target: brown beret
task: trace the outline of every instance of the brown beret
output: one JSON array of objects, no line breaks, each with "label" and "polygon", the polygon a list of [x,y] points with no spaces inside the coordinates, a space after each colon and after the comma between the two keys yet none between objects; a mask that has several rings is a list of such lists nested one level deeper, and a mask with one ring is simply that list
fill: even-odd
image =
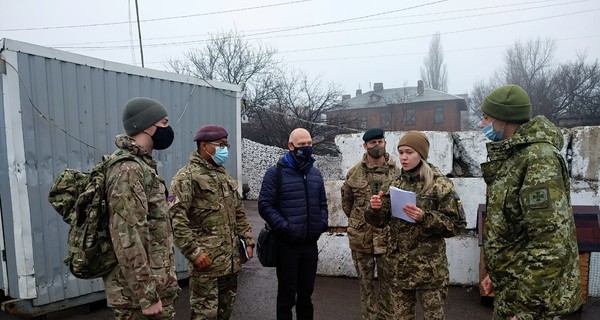
[{"label": "brown beret", "polygon": [[194,141],[213,141],[225,138],[227,138],[228,134],[226,130],[223,127],[215,125],[205,125],[200,128],[197,132],[194,137]]}]

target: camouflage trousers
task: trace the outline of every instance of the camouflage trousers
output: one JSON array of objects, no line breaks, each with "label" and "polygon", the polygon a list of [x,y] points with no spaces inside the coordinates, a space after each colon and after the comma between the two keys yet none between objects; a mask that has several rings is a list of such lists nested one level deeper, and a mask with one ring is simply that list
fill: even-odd
[{"label": "camouflage trousers", "polygon": [[[526,320],[530,319],[537,320],[561,320],[560,316],[553,316],[527,315],[529,316],[517,317],[520,320]],[[515,316],[513,315],[503,315],[499,314],[498,310],[494,308],[493,316],[492,320],[510,320]]]},{"label": "camouflage trousers", "polygon": [[190,293],[191,320],[217,319],[222,320],[229,319],[233,308],[237,290],[237,283],[238,273],[218,277],[206,277],[192,274],[189,285]]},{"label": "camouflage trousers", "polygon": [[[352,251],[352,257],[359,281],[360,285],[361,311],[363,320],[374,320],[378,318],[379,310],[389,306],[389,282],[385,281],[384,270],[384,254],[365,253]],[[379,280],[379,292],[376,294],[374,284],[375,270],[377,270],[377,276]]]},{"label": "camouflage trousers", "polygon": [[398,290],[392,289],[391,301],[394,301],[394,314],[382,314],[381,319],[410,320],[414,320],[416,316],[416,304],[418,299],[423,309],[423,319],[432,320],[444,320],[445,316],[443,307],[447,296],[448,288],[444,286],[443,288],[428,290]]},{"label": "camouflage trousers", "polygon": [[163,309],[162,313],[157,315],[151,316],[147,316],[143,315],[140,309],[113,308],[113,312],[116,320],[162,320],[175,320],[175,311],[174,307],[171,303],[170,305],[163,305]]}]

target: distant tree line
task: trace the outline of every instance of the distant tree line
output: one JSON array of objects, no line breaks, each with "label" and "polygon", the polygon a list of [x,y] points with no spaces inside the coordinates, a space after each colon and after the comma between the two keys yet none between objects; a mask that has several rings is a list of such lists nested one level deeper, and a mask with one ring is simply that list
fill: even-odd
[{"label": "distant tree line", "polygon": [[531,99],[533,115],[543,115],[556,124],[563,127],[569,127],[585,125],[600,125],[600,66],[597,59],[591,62],[587,62],[585,53],[579,53],[573,61],[555,63],[553,58],[556,48],[555,42],[551,40],[542,40],[538,38],[524,42],[517,42],[506,51],[503,64],[488,81],[483,81],[475,84],[470,96],[469,109],[470,113],[469,124],[471,128],[476,128],[481,118],[480,105],[486,95],[495,88],[504,84],[516,84],[524,88],[528,93]]}]

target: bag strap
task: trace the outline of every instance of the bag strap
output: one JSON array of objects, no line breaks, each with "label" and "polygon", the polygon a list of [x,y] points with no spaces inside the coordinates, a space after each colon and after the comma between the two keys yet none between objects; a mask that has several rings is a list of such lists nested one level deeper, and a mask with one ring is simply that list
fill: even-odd
[{"label": "bag strap", "polygon": [[[281,192],[282,176],[282,172],[283,166],[282,166],[278,163],[276,166],[276,186],[275,203],[275,207],[279,209],[281,196],[280,194]],[[264,228],[267,232],[271,232],[271,228],[269,224],[265,222],[265,224]]]},{"label": "bag strap", "polygon": [[[126,160],[132,160],[137,163],[140,167],[142,171],[142,178],[144,181],[143,185],[144,189],[144,192],[148,195],[150,187],[146,185],[145,180],[149,177],[150,173],[148,172],[146,166],[148,165],[136,156],[130,153],[115,153],[115,154],[104,156],[108,157],[105,166],[105,173],[114,165],[119,162]],[[168,190],[165,185],[166,190]]]},{"label": "bag strap", "polygon": [[277,164],[276,167],[276,194],[275,205],[278,209],[280,205],[281,195],[282,173],[282,166],[279,164]]}]

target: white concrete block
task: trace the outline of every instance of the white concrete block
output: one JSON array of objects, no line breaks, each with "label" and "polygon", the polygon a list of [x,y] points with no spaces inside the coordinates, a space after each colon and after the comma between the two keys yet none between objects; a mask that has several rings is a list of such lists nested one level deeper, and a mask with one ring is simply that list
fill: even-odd
[{"label": "white concrete block", "polygon": [[569,144],[572,138],[572,133],[571,129],[564,128],[560,128],[563,135],[563,146],[560,151],[561,154],[565,160],[568,160],[568,154],[570,150],[569,148]]},{"label": "white concrete block", "polygon": [[[461,170],[463,172],[457,172],[458,175],[463,176],[481,177],[482,175],[480,164],[487,161],[487,156],[486,143],[489,141],[481,131],[462,131],[460,132],[456,132],[452,134],[454,141],[454,157],[460,162]],[[455,163],[455,170],[458,171],[457,166],[459,165]]]},{"label": "white concrete block", "polygon": [[578,127],[572,129],[572,150],[571,175],[574,179],[581,180],[587,180],[596,181],[600,180],[600,127]]},{"label": "white concrete block", "polygon": [[486,193],[486,185],[483,178],[451,178],[450,180],[453,182],[460,197],[464,208],[467,225],[466,229],[476,229],[477,225],[477,212],[479,204],[485,204],[486,198],[485,191]]},{"label": "white concrete block", "polygon": [[[479,248],[477,242],[477,237],[461,236],[448,239],[446,239],[446,249],[449,263],[450,279],[450,283],[456,285],[474,285],[478,283],[479,279]],[[357,277],[353,263],[346,233],[327,233],[322,235],[318,242],[319,252],[319,262],[316,274],[330,276]]]},{"label": "white concrete block", "polygon": [[246,195],[247,199],[252,200],[257,200],[262,183],[262,181],[264,174],[268,168],[276,164],[278,160],[286,151],[285,149],[263,145],[247,139],[242,139],[242,171],[243,179],[248,185],[249,190]]},{"label": "white concrete block", "polygon": [[588,287],[588,296],[599,298],[600,296],[600,252],[592,252],[590,262],[589,278]]},{"label": "white concrete block", "polygon": [[[245,197],[249,200],[257,200],[263,180],[264,174],[269,167],[276,165],[278,161],[288,150],[276,147],[263,145],[247,139],[243,139],[242,144],[242,174],[244,183],[247,183],[249,189]],[[321,156],[315,155],[315,167],[321,171],[324,180],[337,180],[342,179],[340,165],[341,157]]]},{"label": "white concrete block", "polygon": [[475,285],[479,283],[479,255],[480,251],[477,238],[468,236],[460,236],[446,239],[446,249],[449,266],[450,280],[450,284],[455,285]]},{"label": "white concrete block", "polygon": [[600,185],[597,183],[591,183],[587,181],[575,180],[571,179],[571,201],[572,205],[596,205],[600,206]]},{"label": "white concrete block", "polygon": [[[349,134],[337,135],[335,139],[336,145],[340,151],[341,158],[342,158],[340,166],[343,180],[350,169],[350,168],[363,159],[362,158],[365,151],[363,147],[363,143],[362,137],[364,133]],[[386,149],[390,152],[390,146],[389,141]]]},{"label": "white concrete block", "polygon": [[348,219],[342,208],[341,195],[341,188],[344,180],[336,180],[334,181],[326,181],[325,183],[326,195],[327,193],[328,207],[329,214],[328,221],[329,227],[348,227]]},{"label": "white concrete block", "polygon": [[[440,169],[444,174],[448,174],[452,172],[453,156],[453,140],[451,132],[443,132],[423,131],[430,141],[430,148],[428,161]],[[342,155],[341,167],[342,173],[344,177],[352,166],[362,160],[362,156],[365,151],[363,145],[362,137],[363,133],[357,134],[337,135],[335,141]],[[397,150],[397,146],[400,139],[404,132],[399,131],[385,133],[387,143],[386,148],[394,160],[398,163],[399,156]]]},{"label": "white concrete block", "polygon": [[345,233],[324,233],[318,241],[319,259],[317,270],[317,275],[332,276],[357,277],[356,271],[354,267],[349,246],[347,234]]}]

